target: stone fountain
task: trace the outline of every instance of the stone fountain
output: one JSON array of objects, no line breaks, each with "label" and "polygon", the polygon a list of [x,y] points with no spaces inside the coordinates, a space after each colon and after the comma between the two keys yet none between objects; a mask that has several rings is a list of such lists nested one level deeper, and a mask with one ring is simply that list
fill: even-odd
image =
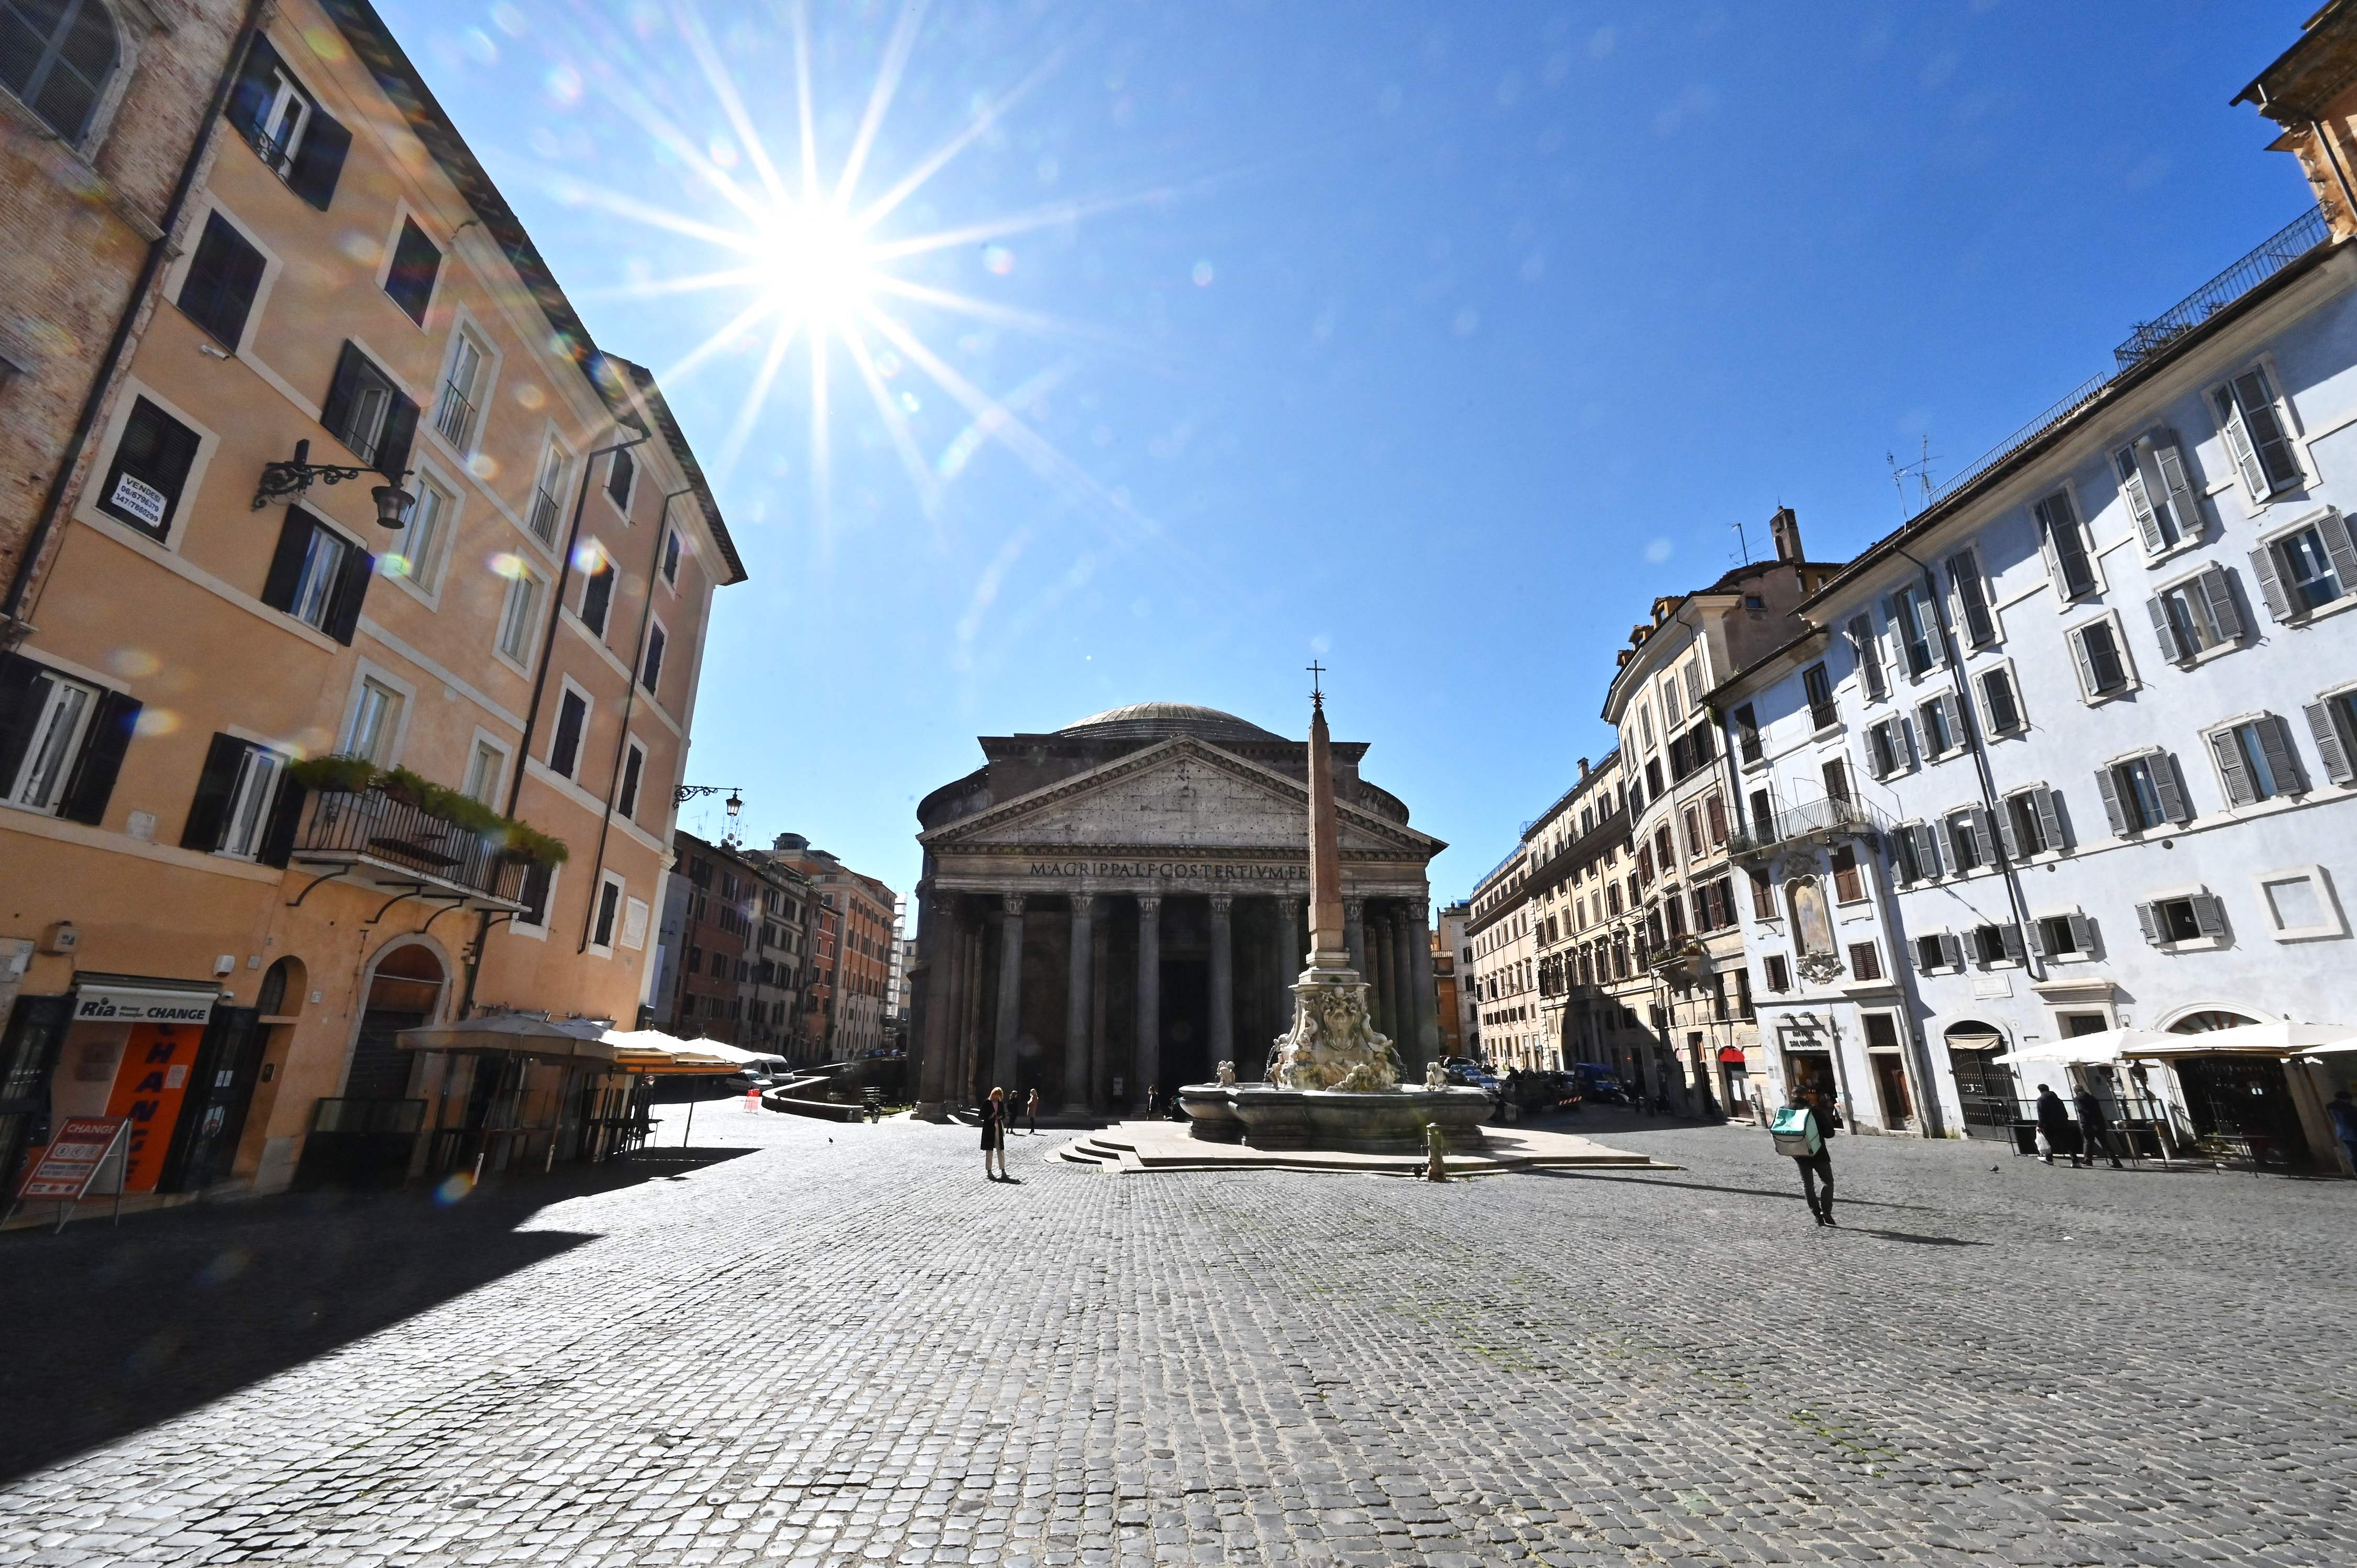
[{"label": "stone fountain", "polygon": [[1218,1082],[1183,1086],[1179,1094],[1195,1138],[1273,1149],[1323,1149],[1381,1155],[1425,1151],[1428,1127],[1437,1127],[1448,1147],[1480,1146],[1489,1097],[1478,1089],[1448,1087],[1437,1063],[1420,1086],[1403,1089],[1392,1040],[1375,1030],[1369,1015],[1368,985],[1351,965],[1345,941],[1338,822],[1329,731],[1320,691],[1314,691],[1309,746],[1308,834],[1311,867],[1310,952],[1292,992],[1296,1000],[1292,1026],[1276,1043],[1265,1082],[1237,1082],[1231,1063],[1222,1063]]}]

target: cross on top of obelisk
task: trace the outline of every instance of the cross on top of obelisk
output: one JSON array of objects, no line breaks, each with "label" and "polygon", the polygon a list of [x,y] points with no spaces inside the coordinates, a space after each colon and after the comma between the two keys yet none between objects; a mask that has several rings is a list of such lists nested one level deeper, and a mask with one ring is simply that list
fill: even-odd
[{"label": "cross on top of obelisk", "polygon": [[1322,708],[1322,688],[1320,679],[1326,671],[1324,667],[1314,659],[1312,664],[1306,669],[1313,674],[1313,707]]}]

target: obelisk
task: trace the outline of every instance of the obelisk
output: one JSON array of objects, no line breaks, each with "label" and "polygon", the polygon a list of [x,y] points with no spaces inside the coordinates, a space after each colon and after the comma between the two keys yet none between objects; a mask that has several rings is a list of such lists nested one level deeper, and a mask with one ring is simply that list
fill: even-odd
[{"label": "obelisk", "polygon": [[1309,738],[1308,822],[1311,883],[1310,906],[1310,950],[1307,961],[1311,971],[1346,971],[1349,967],[1342,897],[1340,882],[1339,827],[1334,796],[1329,729],[1322,707],[1322,691],[1313,691],[1313,713]]}]

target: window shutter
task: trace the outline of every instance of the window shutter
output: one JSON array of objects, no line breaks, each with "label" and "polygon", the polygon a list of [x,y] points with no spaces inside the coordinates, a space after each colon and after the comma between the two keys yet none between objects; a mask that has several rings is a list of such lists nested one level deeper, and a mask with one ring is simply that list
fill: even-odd
[{"label": "window shutter", "polygon": [[1938,939],[1944,966],[1953,969],[1961,969],[1964,964],[1964,950],[1961,938],[1954,934],[1943,932],[1939,934]]},{"label": "window shutter", "polygon": [[2044,841],[2044,848],[2058,851],[2067,847],[2060,813],[2060,797],[2058,792],[2050,789],[2041,788],[2031,792],[2030,796]]},{"label": "window shutter", "polygon": [[2082,913],[2072,913],[2067,918],[2075,951],[2082,957],[2092,958],[2095,955],[2095,931],[2093,922]]},{"label": "window shutter", "polygon": [[2226,792],[2229,804],[2236,806],[2251,803],[2255,797],[2255,791],[2235,736],[2231,729],[2212,733],[2207,738],[2213,753]]},{"label": "window shutter", "polygon": [[2324,542],[2343,595],[2357,591],[2357,545],[2352,545],[2352,533],[2346,518],[2336,511],[2330,511],[2319,518],[2315,527]]},{"label": "window shutter", "polygon": [[2277,553],[2273,544],[2263,544],[2260,548],[2250,553],[2250,559],[2264,601],[2272,618],[2278,622],[2288,622],[2294,612],[2282,583]]},{"label": "window shutter", "polygon": [[2090,700],[2099,694],[2100,688],[2086,642],[2084,628],[2071,632],[2069,637],[2083,693]]},{"label": "window shutter", "polygon": [[2005,858],[2009,862],[2017,862],[2022,857],[2009,802],[1995,815],[1998,838]]},{"label": "window shutter", "polygon": [[394,392],[378,445],[374,463],[375,470],[396,482],[407,469],[407,460],[413,446],[420,412],[418,404]]},{"label": "window shutter", "polygon": [[1878,647],[1875,642],[1870,616],[1861,614],[1852,618],[1848,625],[1848,632],[1868,699],[1879,701],[1886,693],[1886,687]]},{"label": "window shutter", "polygon": [[317,209],[328,210],[352,139],[350,131],[316,105],[299,138],[299,145],[287,177],[290,188]]},{"label": "window shutter", "polygon": [[2033,919],[2027,927],[2024,932],[2029,950],[2042,961],[2050,957],[2045,937],[2044,922]]},{"label": "window shutter", "polygon": [[2259,492],[2262,496],[2298,486],[2303,478],[2290,446],[2288,434],[2275,392],[2263,368],[2255,366],[2233,381],[2233,390],[2244,414],[2248,436],[2266,482],[2266,489]]},{"label": "window shutter", "polygon": [[1935,824],[1919,822],[1912,830],[1916,838],[1919,865],[1927,878],[1937,878],[1943,871],[1943,861],[1939,842],[1941,834]]},{"label": "window shutter", "polygon": [[356,542],[350,542],[344,555],[332,600],[322,630],[340,643],[350,644],[374,569],[375,558]]},{"label": "window shutter", "polygon": [[343,346],[321,413],[321,424],[339,440],[344,439],[351,420],[353,405],[366,362],[365,357],[356,345],[348,340]]},{"label": "window shutter", "polygon": [[2024,963],[2026,947],[2022,929],[2018,925],[2008,922],[1999,928],[2000,939],[2007,960],[2015,963]]},{"label": "window shutter", "polygon": [[1972,829],[1978,850],[1985,863],[1990,858],[1996,841],[1996,832],[1991,813],[1986,807],[1975,806],[1968,809],[1965,814]]},{"label": "window shutter", "polygon": [[2148,945],[2160,946],[2163,940],[2162,928],[2157,908],[2149,903],[2139,903],[2136,908],[2140,929]]},{"label": "window shutter", "polygon": [[288,864],[307,791],[282,769],[276,784],[276,793],[257,854],[258,863],[268,866],[283,868]]},{"label": "window shutter", "polygon": [[2227,568],[2213,566],[2201,575],[2196,585],[2210,613],[2212,623],[2221,642],[2239,642],[2244,631],[2242,618],[2233,592],[2233,575]]},{"label": "window shutter", "polygon": [[2106,767],[2096,770],[2095,777],[2103,803],[2112,830],[2115,835],[2124,836],[2130,831],[2113,768]]},{"label": "window shutter", "polygon": [[2126,469],[2120,476],[2121,490],[2136,525],[2146,554],[2157,554],[2167,543],[2155,511],[2140,466],[2141,452],[2132,446],[2123,454],[2128,461]]},{"label": "window shutter", "polygon": [[2191,652],[2183,646],[2169,615],[2166,598],[2156,596],[2147,602],[2157,639],[2166,660],[2181,663],[2191,656]]},{"label": "window shutter", "polygon": [[221,846],[228,806],[250,744],[225,734],[215,734],[212,739],[183,829],[179,846],[207,854]]},{"label": "window shutter", "polygon": [[1956,747],[1961,748],[1970,741],[1970,717],[1964,706],[1954,693],[1943,693],[1940,699],[1949,717],[1952,740]]},{"label": "window shutter", "polygon": [[2212,398],[2220,428],[2247,490],[2255,498],[2265,499],[2270,493],[2270,489],[2255,452],[2237,399],[2232,388],[2221,387],[2212,392]]},{"label": "window shutter", "polygon": [[291,611],[311,533],[316,526],[307,514],[291,506],[284,516],[282,530],[260,597],[265,605],[284,612]]},{"label": "window shutter", "polygon": [[2192,813],[2179,776],[2174,757],[2165,752],[2151,753],[2150,769],[2165,818],[2180,824],[2191,820]]},{"label": "window shutter", "polygon": [[2306,792],[2306,784],[2294,741],[2285,720],[2278,715],[2269,714],[2261,718],[2255,725],[2263,755],[2281,793],[2296,795]]},{"label": "window shutter", "polygon": [[280,58],[266,38],[256,32],[231,91],[226,114],[231,124],[251,142],[260,134],[264,115],[270,101],[272,78],[282,69]]},{"label": "window shutter", "polygon": [[1685,667],[1684,674],[1687,702],[1690,707],[1699,708],[1702,701],[1703,682],[1698,659]]},{"label": "window shutter", "polygon": [[0,790],[12,786],[29,743],[31,727],[40,710],[40,703],[33,695],[46,673],[43,666],[18,654],[0,654]]},{"label": "window shutter", "polygon": [[117,692],[102,691],[86,739],[61,802],[58,815],[66,820],[96,826],[102,819],[143,704]]},{"label": "window shutter", "polygon": [[2198,489],[2193,482],[2173,433],[2164,432],[2158,434],[2150,451],[2158,471],[2169,508],[2174,514],[2181,538],[2187,541],[2198,540],[2204,531]]},{"label": "window shutter", "polygon": [[1934,936],[1918,940],[1914,945],[1915,966],[1920,973],[1929,974],[1936,965],[1934,954],[1940,950],[1938,939]]},{"label": "window shutter", "polygon": [[2304,712],[2319,756],[2329,779],[2336,784],[2347,784],[2357,776],[2357,769],[2352,769],[2349,746],[2338,725],[2330,702],[2305,704]]},{"label": "window shutter", "polygon": [[2227,931],[2222,900],[2213,896],[2201,893],[2190,900],[2199,932],[2203,938],[2222,939]]},{"label": "window shutter", "polygon": [[1887,596],[1883,601],[1884,616],[1891,632],[1895,655],[1903,667],[1907,661],[1906,645],[1909,634],[1909,627],[1903,617],[1905,613],[1905,598],[1903,593]]}]

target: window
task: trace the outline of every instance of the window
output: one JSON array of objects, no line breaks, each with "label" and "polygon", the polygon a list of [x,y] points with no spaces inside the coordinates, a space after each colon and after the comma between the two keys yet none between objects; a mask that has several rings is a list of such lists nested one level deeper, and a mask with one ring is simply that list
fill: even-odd
[{"label": "window", "polygon": [[2096,583],[2083,529],[2068,489],[2056,491],[2035,503],[2032,509],[2038,521],[2050,577],[2058,596],[2068,603],[2095,592]]},{"label": "window", "polygon": [[118,37],[111,14],[100,0],[0,0],[0,81],[68,144],[80,145],[89,130],[119,59]]},{"label": "window", "polygon": [[2191,480],[2181,451],[2171,433],[2157,430],[2114,452],[2113,466],[2147,558],[2157,557],[2180,544],[2199,540],[2203,532],[2197,486]]},{"label": "window", "polygon": [[659,622],[650,627],[640,678],[642,685],[651,693],[658,692],[667,640],[664,629]]},{"label": "window", "polygon": [[2211,733],[2208,737],[2229,805],[2239,806],[2306,791],[2287,724],[2276,715],[2264,714]]},{"label": "window", "polygon": [[1942,873],[1936,831],[1926,823],[1903,824],[1892,831],[1891,841],[1897,876],[1901,886],[1910,886],[1937,877]]},{"label": "window", "polygon": [[423,328],[443,254],[414,220],[404,218],[402,231],[395,245],[383,285],[385,294],[415,323]]},{"label": "window", "polygon": [[1894,717],[1873,725],[1867,731],[1867,748],[1870,768],[1878,779],[1885,779],[1906,769],[1910,764],[1911,755],[1903,720]]},{"label": "window", "polygon": [[547,763],[552,770],[567,779],[574,779],[579,763],[582,742],[588,714],[588,701],[581,692],[567,686],[561,695],[557,720],[552,737]]},{"label": "window", "polygon": [[2239,641],[2244,628],[2232,587],[2233,573],[2227,568],[2212,566],[2191,580],[2169,587],[2147,603],[2164,660],[2181,664],[2189,663],[2210,650]]},{"label": "window", "polygon": [[1953,693],[1942,693],[1924,703],[1918,708],[1916,732],[1921,741],[1925,757],[1932,759],[1943,757],[1961,747],[1964,740]]},{"label": "window", "polygon": [[1996,628],[1975,554],[1968,549],[1948,557],[1946,567],[1958,606],[1960,621],[1970,647],[1978,650],[1996,640]]},{"label": "window", "polygon": [[1738,742],[1741,760],[1746,763],[1755,763],[1762,760],[1763,749],[1755,710],[1751,704],[1745,704],[1736,709],[1732,714],[1737,727]]},{"label": "window", "polygon": [[562,514],[558,497],[565,488],[564,477],[570,457],[553,438],[544,450],[530,507],[528,525],[533,535],[544,543],[555,544]]},{"label": "window", "polygon": [[641,785],[646,754],[644,748],[635,741],[630,741],[627,747],[622,776],[617,800],[617,811],[626,818],[634,818]]},{"label": "window", "polygon": [[2071,630],[2066,637],[2072,648],[2083,696],[2092,703],[2126,692],[2131,683],[2131,671],[2113,618],[2107,616]]},{"label": "window", "polygon": [[1846,804],[1851,801],[1851,794],[1846,764],[1839,758],[1828,758],[1821,766],[1821,777],[1827,800]]},{"label": "window", "polygon": [[1849,945],[1847,950],[1850,968],[1854,978],[1860,982],[1871,982],[1883,978],[1877,945],[1870,940]]},{"label": "window", "polygon": [[528,664],[531,646],[537,618],[537,601],[543,586],[539,578],[528,570],[519,570],[510,580],[495,644],[500,653],[519,664]]},{"label": "window", "polygon": [[1705,813],[1711,843],[1714,847],[1726,845],[1728,835],[1727,818],[1724,798],[1715,792],[1705,801]]},{"label": "window", "polygon": [[2192,815],[2177,776],[2174,759],[2164,752],[2155,751],[2136,756],[2099,770],[2095,777],[2114,833],[2124,836],[2173,822],[2190,822]]},{"label": "window", "polygon": [[1988,864],[1990,859],[1989,813],[1983,808],[1971,807],[1950,814],[1945,821],[1949,869],[1953,875],[1966,875]]},{"label": "window", "polygon": [[[224,734],[214,735],[182,832],[181,847],[284,866],[292,840],[294,812],[278,811],[285,757],[277,751]],[[287,791],[290,804],[300,791]]]},{"label": "window", "polygon": [[1951,933],[1928,933],[1915,940],[1916,961],[1919,971],[1927,973],[1947,971],[1961,971],[1964,965],[1964,951],[1961,939]]},{"label": "window", "polygon": [[672,530],[667,532],[663,546],[662,574],[666,585],[676,585],[682,549],[681,537],[677,530]]},{"label": "window", "polygon": [[1657,799],[1663,791],[1663,784],[1661,760],[1657,757],[1647,759],[1644,768],[1644,794],[1646,799]]},{"label": "window", "polygon": [[1802,674],[1813,729],[1823,730],[1838,723],[1838,711],[1833,700],[1830,680],[1826,666],[1822,661],[1807,667]]},{"label": "window", "polygon": [[2019,929],[2010,923],[1985,925],[1975,928],[1972,934],[1975,958],[1979,966],[1985,969],[2003,964],[2021,964],[2024,961],[2024,941]]},{"label": "window", "polygon": [[613,562],[599,550],[585,576],[579,618],[591,632],[602,639],[606,631],[615,579]]},{"label": "window", "polygon": [[1789,959],[1783,954],[1770,954],[1763,957],[1764,988],[1772,993],[1782,993],[1792,990],[1791,972]]},{"label": "window", "polygon": [[1765,868],[1754,867],[1749,870],[1748,875],[1751,888],[1754,918],[1766,920],[1777,918],[1778,911],[1771,881]]},{"label": "window", "polygon": [[95,503],[99,510],[160,540],[168,537],[170,524],[200,446],[199,435],[143,396],[135,399],[116,446],[113,460]]},{"label": "window", "polygon": [[2020,860],[2065,847],[2058,796],[2050,789],[2040,788],[2007,796],[1996,819],[2006,856],[2010,860]]},{"label": "window", "polygon": [[371,677],[362,677],[340,753],[363,758],[382,767],[393,762],[399,737],[400,723],[404,699],[394,688]]},{"label": "window", "polygon": [[226,115],[264,162],[298,195],[322,211],[329,207],[351,139],[350,131],[323,112],[296,79],[265,37],[255,37],[233,88]]},{"label": "window", "polygon": [[455,498],[436,481],[414,476],[408,483],[415,498],[407,517],[399,550],[382,558],[385,574],[404,577],[422,588],[431,589],[438,575],[439,561],[456,507]]},{"label": "window", "polygon": [[2140,928],[2147,942],[2157,947],[2169,948],[2197,941],[2223,942],[2227,928],[2222,901],[2203,890],[2181,895],[2168,896],[2136,906]]},{"label": "window", "polygon": [[2212,409],[2247,492],[2255,501],[2262,501],[2302,484],[2305,480],[2291,447],[2288,413],[2280,401],[2264,367],[2256,365],[2210,392]]},{"label": "window", "polygon": [[417,419],[418,408],[397,390],[390,377],[352,343],[346,342],[324,406],[321,423],[363,464],[392,477],[404,472]]},{"label": "window", "polygon": [[493,803],[504,772],[505,753],[490,742],[478,739],[470,757],[463,792],[471,799],[486,804]]},{"label": "window", "polygon": [[218,210],[210,214],[180,289],[178,304],[182,312],[227,349],[234,353],[241,346],[244,327],[265,269],[264,257]]},{"label": "window", "polygon": [[591,946],[610,950],[613,946],[623,889],[623,883],[618,878],[608,875],[601,880],[595,915]]},{"label": "window", "polygon": [[17,654],[0,655],[0,799],[22,808],[91,825],[101,822],[142,705],[123,694],[74,681]]},{"label": "window", "polygon": [[1862,900],[1867,897],[1855,847],[1846,844],[1834,850],[1832,860],[1836,901],[1840,903],[1855,903]]},{"label": "window", "polygon": [[[471,332],[461,330],[454,335],[449,361],[435,415],[436,429],[459,453],[468,453],[478,427],[478,412],[482,401],[488,376],[489,352]],[[533,518],[534,532],[539,532],[537,510]]]},{"label": "window", "polygon": [[374,559],[357,543],[299,508],[289,507],[261,595],[264,603],[346,645],[351,642],[374,566]]},{"label": "window", "polygon": [[1919,589],[1902,586],[1886,599],[1886,614],[1896,635],[1910,676],[1920,678],[1939,663],[1939,635],[1932,607]]},{"label": "window", "polygon": [[1867,701],[1880,701],[1888,695],[1888,685],[1881,661],[1879,646],[1874,635],[1870,617],[1862,614],[1852,618],[1848,624],[1847,632]]},{"label": "window", "polygon": [[548,922],[554,868],[537,862],[528,864],[517,898],[525,908],[511,919],[511,927],[544,930]]},{"label": "window", "polygon": [[1981,671],[1975,679],[1980,693],[1982,712],[1987,734],[1999,736],[2016,735],[2024,729],[2024,722],[2010,667],[1999,666]]},{"label": "window", "polygon": [[2286,941],[2345,936],[2348,930],[2326,873],[2320,866],[2308,865],[2262,873],[2255,879],[2276,940]]},{"label": "window", "polygon": [[1699,814],[1696,807],[1689,805],[1683,809],[1681,815],[1688,859],[1699,858],[1706,847],[1702,835]]},{"label": "window", "polygon": [[2357,548],[2353,548],[2348,521],[2337,512],[2327,511],[2312,524],[2267,542],[2249,555],[2264,600],[2274,620],[2289,623],[2334,603],[2357,585]]},{"label": "window", "polygon": [[2051,961],[2091,959],[2095,956],[2094,923],[2083,914],[2075,913],[2042,918],[2033,921],[2029,929],[2029,943],[2040,957]]},{"label": "window", "polygon": [[2329,779],[2336,784],[2348,784],[2357,778],[2357,768],[2352,768],[2352,757],[2357,757],[2357,692],[2331,694],[2304,707],[2304,714]]},{"label": "window", "polygon": [[635,481],[635,461],[630,450],[616,450],[610,456],[606,492],[614,504],[627,515]]}]

